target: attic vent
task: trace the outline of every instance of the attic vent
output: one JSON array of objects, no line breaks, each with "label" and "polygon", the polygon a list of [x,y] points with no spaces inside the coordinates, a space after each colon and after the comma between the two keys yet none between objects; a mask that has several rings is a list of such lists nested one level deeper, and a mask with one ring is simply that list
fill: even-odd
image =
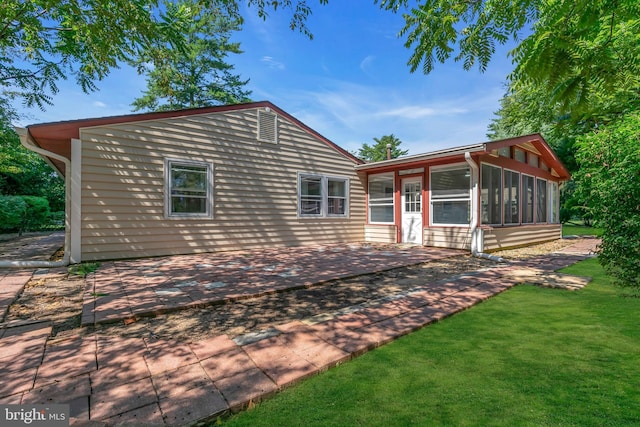
[{"label": "attic vent", "polygon": [[257,139],[260,141],[272,143],[277,143],[277,115],[273,112],[258,110],[258,134]]}]

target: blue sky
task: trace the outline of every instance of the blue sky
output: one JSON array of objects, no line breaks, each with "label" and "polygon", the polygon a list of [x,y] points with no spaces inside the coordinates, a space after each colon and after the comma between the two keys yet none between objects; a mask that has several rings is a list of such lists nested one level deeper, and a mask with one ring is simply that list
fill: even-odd
[{"label": "blue sky", "polygon": [[[411,51],[404,47],[404,39],[397,37],[404,21],[401,15],[381,10],[370,0],[331,0],[328,5],[321,6],[312,1],[313,13],[307,23],[314,35],[313,41],[299,32],[289,30],[289,14],[273,11],[265,22],[252,9],[245,10],[245,23],[241,32],[234,34],[233,39],[240,42],[244,53],[227,58],[243,79],[251,79],[247,87],[254,101],[269,100],[345,149],[355,152],[364,142],[371,143],[374,137],[393,134],[403,142],[401,147],[415,154],[453,146],[485,141],[487,128],[503,94],[506,78],[513,67],[506,53],[510,47],[500,47],[484,74],[476,69],[464,71],[460,63],[437,64],[435,71],[428,75],[419,72],[411,73],[407,64]],[[54,98],[54,104],[43,113],[37,109],[21,111],[28,114],[21,125],[35,123],[124,114],[132,112],[130,104],[145,88],[144,78],[128,67],[122,67],[98,84],[100,91],[85,95],[72,80],[61,82],[60,91]]]}]

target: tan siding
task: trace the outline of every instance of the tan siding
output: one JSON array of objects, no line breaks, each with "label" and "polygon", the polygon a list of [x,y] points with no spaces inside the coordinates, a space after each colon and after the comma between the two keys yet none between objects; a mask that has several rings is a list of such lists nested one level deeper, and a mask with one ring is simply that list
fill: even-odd
[{"label": "tan siding", "polygon": [[[365,196],[362,183],[355,172],[353,162],[324,143],[283,118],[279,117],[278,145],[257,141],[257,110],[253,109],[82,129],[82,260],[107,259],[245,249],[269,245],[285,246],[360,241],[364,239]],[[164,217],[164,158],[210,162],[214,165],[214,219],[168,219]],[[297,182],[298,172],[309,172],[350,178],[350,195],[349,218],[297,218]]]},{"label": "tan siding", "polygon": [[424,245],[427,246],[441,247],[470,250],[471,246],[471,236],[469,228],[459,227],[431,227],[424,229]]},{"label": "tan siding", "polygon": [[365,235],[365,242],[388,243],[397,243],[397,229],[395,225],[365,225],[364,231]]},{"label": "tan siding", "polygon": [[484,251],[493,251],[502,249],[528,245],[557,239],[561,238],[561,224],[550,224],[548,225],[537,225],[483,229]]}]

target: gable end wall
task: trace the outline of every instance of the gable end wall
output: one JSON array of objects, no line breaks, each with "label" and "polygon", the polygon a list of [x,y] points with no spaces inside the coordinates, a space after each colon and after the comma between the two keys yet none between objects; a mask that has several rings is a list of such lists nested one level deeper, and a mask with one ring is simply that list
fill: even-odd
[{"label": "gable end wall", "polygon": [[[81,129],[82,153],[82,261],[249,249],[268,246],[287,246],[360,241],[364,240],[365,200],[363,184],[355,171],[353,162],[317,138],[279,115],[278,144],[257,141],[257,109],[242,110]],[[214,164],[214,219],[167,219],[164,213],[164,158],[208,162]],[[297,175],[300,171],[350,178],[349,218],[297,218]]]}]

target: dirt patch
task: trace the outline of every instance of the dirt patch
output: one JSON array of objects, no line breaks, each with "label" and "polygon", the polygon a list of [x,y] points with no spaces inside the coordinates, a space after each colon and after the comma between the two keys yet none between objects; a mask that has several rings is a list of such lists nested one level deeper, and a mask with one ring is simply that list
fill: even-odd
[{"label": "dirt patch", "polygon": [[[104,334],[131,337],[146,337],[179,339],[195,341],[224,333],[232,337],[269,328],[276,325],[311,317],[318,314],[331,312],[405,291],[427,283],[431,283],[460,274],[496,265],[494,261],[466,256],[457,256],[451,258],[348,279],[330,281],[310,288],[287,291],[199,309],[189,309],[149,318],[143,318],[126,325],[122,322],[79,329],[85,283],[81,277],[68,275],[62,272],[42,278],[35,276],[27,285],[23,293],[10,308],[6,321],[53,320],[54,326],[53,335],[79,334],[97,332]],[[577,241],[560,240],[530,247],[496,253],[507,259],[521,259],[556,251]]]},{"label": "dirt patch", "polygon": [[85,287],[85,280],[81,277],[68,274],[64,270],[41,276],[36,274],[27,284],[18,299],[10,306],[4,321],[8,322],[52,320],[55,330],[67,330],[79,327],[83,301],[83,294]]}]

